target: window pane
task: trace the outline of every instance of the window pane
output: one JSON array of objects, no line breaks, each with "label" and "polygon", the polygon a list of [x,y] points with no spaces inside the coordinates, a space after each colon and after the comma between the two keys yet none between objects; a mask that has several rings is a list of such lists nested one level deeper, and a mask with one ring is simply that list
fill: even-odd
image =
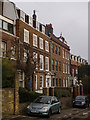
[{"label": "window pane", "polygon": [[55,62],[56,70],[57,72],[57,59]]},{"label": "window pane", "polygon": [[59,79],[59,86],[61,86],[61,79]]},{"label": "window pane", "polygon": [[2,20],[0,18],[0,28],[2,28]]},{"label": "window pane", "polygon": [[24,42],[29,43],[29,31],[25,29],[24,30]]},{"label": "window pane", "polygon": [[15,58],[15,54],[16,50],[15,51],[15,46],[11,46],[11,58]]},{"label": "window pane", "polygon": [[52,43],[52,53],[54,53],[54,45]]},{"label": "window pane", "polygon": [[55,46],[55,54],[57,54],[57,46]]},{"label": "window pane", "polygon": [[43,55],[40,55],[40,70],[43,70]]},{"label": "window pane", "polygon": [[24,61],[26,62],[28,57],[27,52],[27,50],[24,50]]},{"label": "window pane", "polygon": [[37,47],[37,35],[33,34],[33,46]]},{"label": "window pane", "polygon": [[48,41],[45,41],[45,49],[48,53],[49,51],[49,45]]},{"label": "window pane", "polygon": [[47,57],[45,57],[45,69],[48,70],[49,70],[49,58]]},{"label": "window pane", "polygon": [[7,43],[3,42],[1,44],[1,55],[0,56],[5,57],[6,57],[6,44]]},{"label": "window pane", "polygon": [[61,64],[59,60],[59,73],[61,69]]},{"label": "window pane", "polygon": [[54,59],[52,59],[52,70],[54,70]]},{"label": "window pane", "polygon": [[40,49],[43,49],[43,40],[44,39],[40,38],[39,39],[40,45],[39,43],[40,47],[39,45]]},{"label": "window pane", "polygon": [[7,22],[3,22],[3,29],[8,30],[8,23]]},{"label": "window pane", "polygon": [[58,49],[59,54],[60,56],[60,46]]},{"label": "window pane", "polygon": [[13,34],[13,25],[12,24],[8,24],[8,31]]},{"label": "window pane", "polygon": [[43,76],[40,76],[40,89],[42,89],[43,85]]}]

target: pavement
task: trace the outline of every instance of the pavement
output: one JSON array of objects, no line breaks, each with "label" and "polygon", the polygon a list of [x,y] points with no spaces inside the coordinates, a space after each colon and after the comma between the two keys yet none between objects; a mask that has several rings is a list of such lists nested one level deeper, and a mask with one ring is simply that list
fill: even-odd
[{"label": "pavement", "polygon": [[1,120],[90,120],[90,116],[88,119],[88,117],[90,114],[90,108],[83,109],[77,108],[68,108],[70,109],[65,109],[61,111],[61,114],[52,114],[50,118],[43,117],[39,116],[35,116],[21,115],[16,115],[6,116]]}]

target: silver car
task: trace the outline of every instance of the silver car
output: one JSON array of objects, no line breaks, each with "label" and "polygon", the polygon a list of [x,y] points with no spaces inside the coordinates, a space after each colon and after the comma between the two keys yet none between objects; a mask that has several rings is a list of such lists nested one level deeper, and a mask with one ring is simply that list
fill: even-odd
[{"label": "silver car", "polygon": [[51,117],[49,116],[53,113],[60,113],[61,111],[61,102],[54,96],[41,96],[39,97],[33,102],[29,105],[27,107],[27,113],[31,115],[44,115],[48,117]]}]

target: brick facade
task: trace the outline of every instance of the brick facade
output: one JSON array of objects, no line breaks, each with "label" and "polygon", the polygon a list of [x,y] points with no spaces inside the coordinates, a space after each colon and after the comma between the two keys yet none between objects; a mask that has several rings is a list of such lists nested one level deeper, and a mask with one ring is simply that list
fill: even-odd
[{"label": "brick facade", "polygon": [[75,85],[78,81],[78,70],[79,66],[87,64],[87,61],[79,56],[78,56],[71,54],[70,59],[70,69],[71,81],[71,85]]},{"label": "brick facade", "polygon": [[[54,52],[51,52],[51,61],[53,58],[54,62],[54,71],[52,68],[52,64],[51,67],[51,71],[57,74],[54,76],[55,79],[56,77],[58,81],[58,85],[55,86],[62,87],[60,86],[64,87],[69,87],[69,77],[68,79],[70,72],[70,49],[68,45],[66,45],[57,38],[55,36],[51,35],[51,44],[52,42],[51,46],[53,43],[54,48]],[[56,72],[55,67],[55,61],[57,61],[58,62],[58,66],[57,64],[58,67],[57,66],[58,69]],[[66,51],[67,57],[65,57],[65,54],[64,55],[63,57],[63,50],[64,50],[64,54]],[[55,52],[55,46],[57,46],[57,55]],[[65,86],[63,85],[63,81],[65,80]],[[59,60],[60,62],[60,70],[59,70]],[[63,64],[65,64],[65,68],[63,68]],[[59,48],[60,46],[60,55],[59,53],[59,49],[58,51]],[[65,69],[65,72],[62,70]],[[67,64],[67,69],[66,67]],[[53,80],[53,76],[52,78]],[[67,84],[66,82],[67,80]]]}]

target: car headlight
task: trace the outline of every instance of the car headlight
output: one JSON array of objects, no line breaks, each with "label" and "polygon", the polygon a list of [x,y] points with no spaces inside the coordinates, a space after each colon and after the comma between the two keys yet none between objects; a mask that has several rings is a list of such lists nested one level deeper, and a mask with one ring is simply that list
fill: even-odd
[{"label": "car headlight", "polygon": [[48,110],[48,107],[43,107],[42,109],[44,110]]},{"label": "car headlight", "polygon": [[30,105],[28,105],[27,108],[28,110],[30,107]]},{"label": "car headlight", "polygon": [[86,104],[84,103],[86,102],[82,102],[82,105]]}]

